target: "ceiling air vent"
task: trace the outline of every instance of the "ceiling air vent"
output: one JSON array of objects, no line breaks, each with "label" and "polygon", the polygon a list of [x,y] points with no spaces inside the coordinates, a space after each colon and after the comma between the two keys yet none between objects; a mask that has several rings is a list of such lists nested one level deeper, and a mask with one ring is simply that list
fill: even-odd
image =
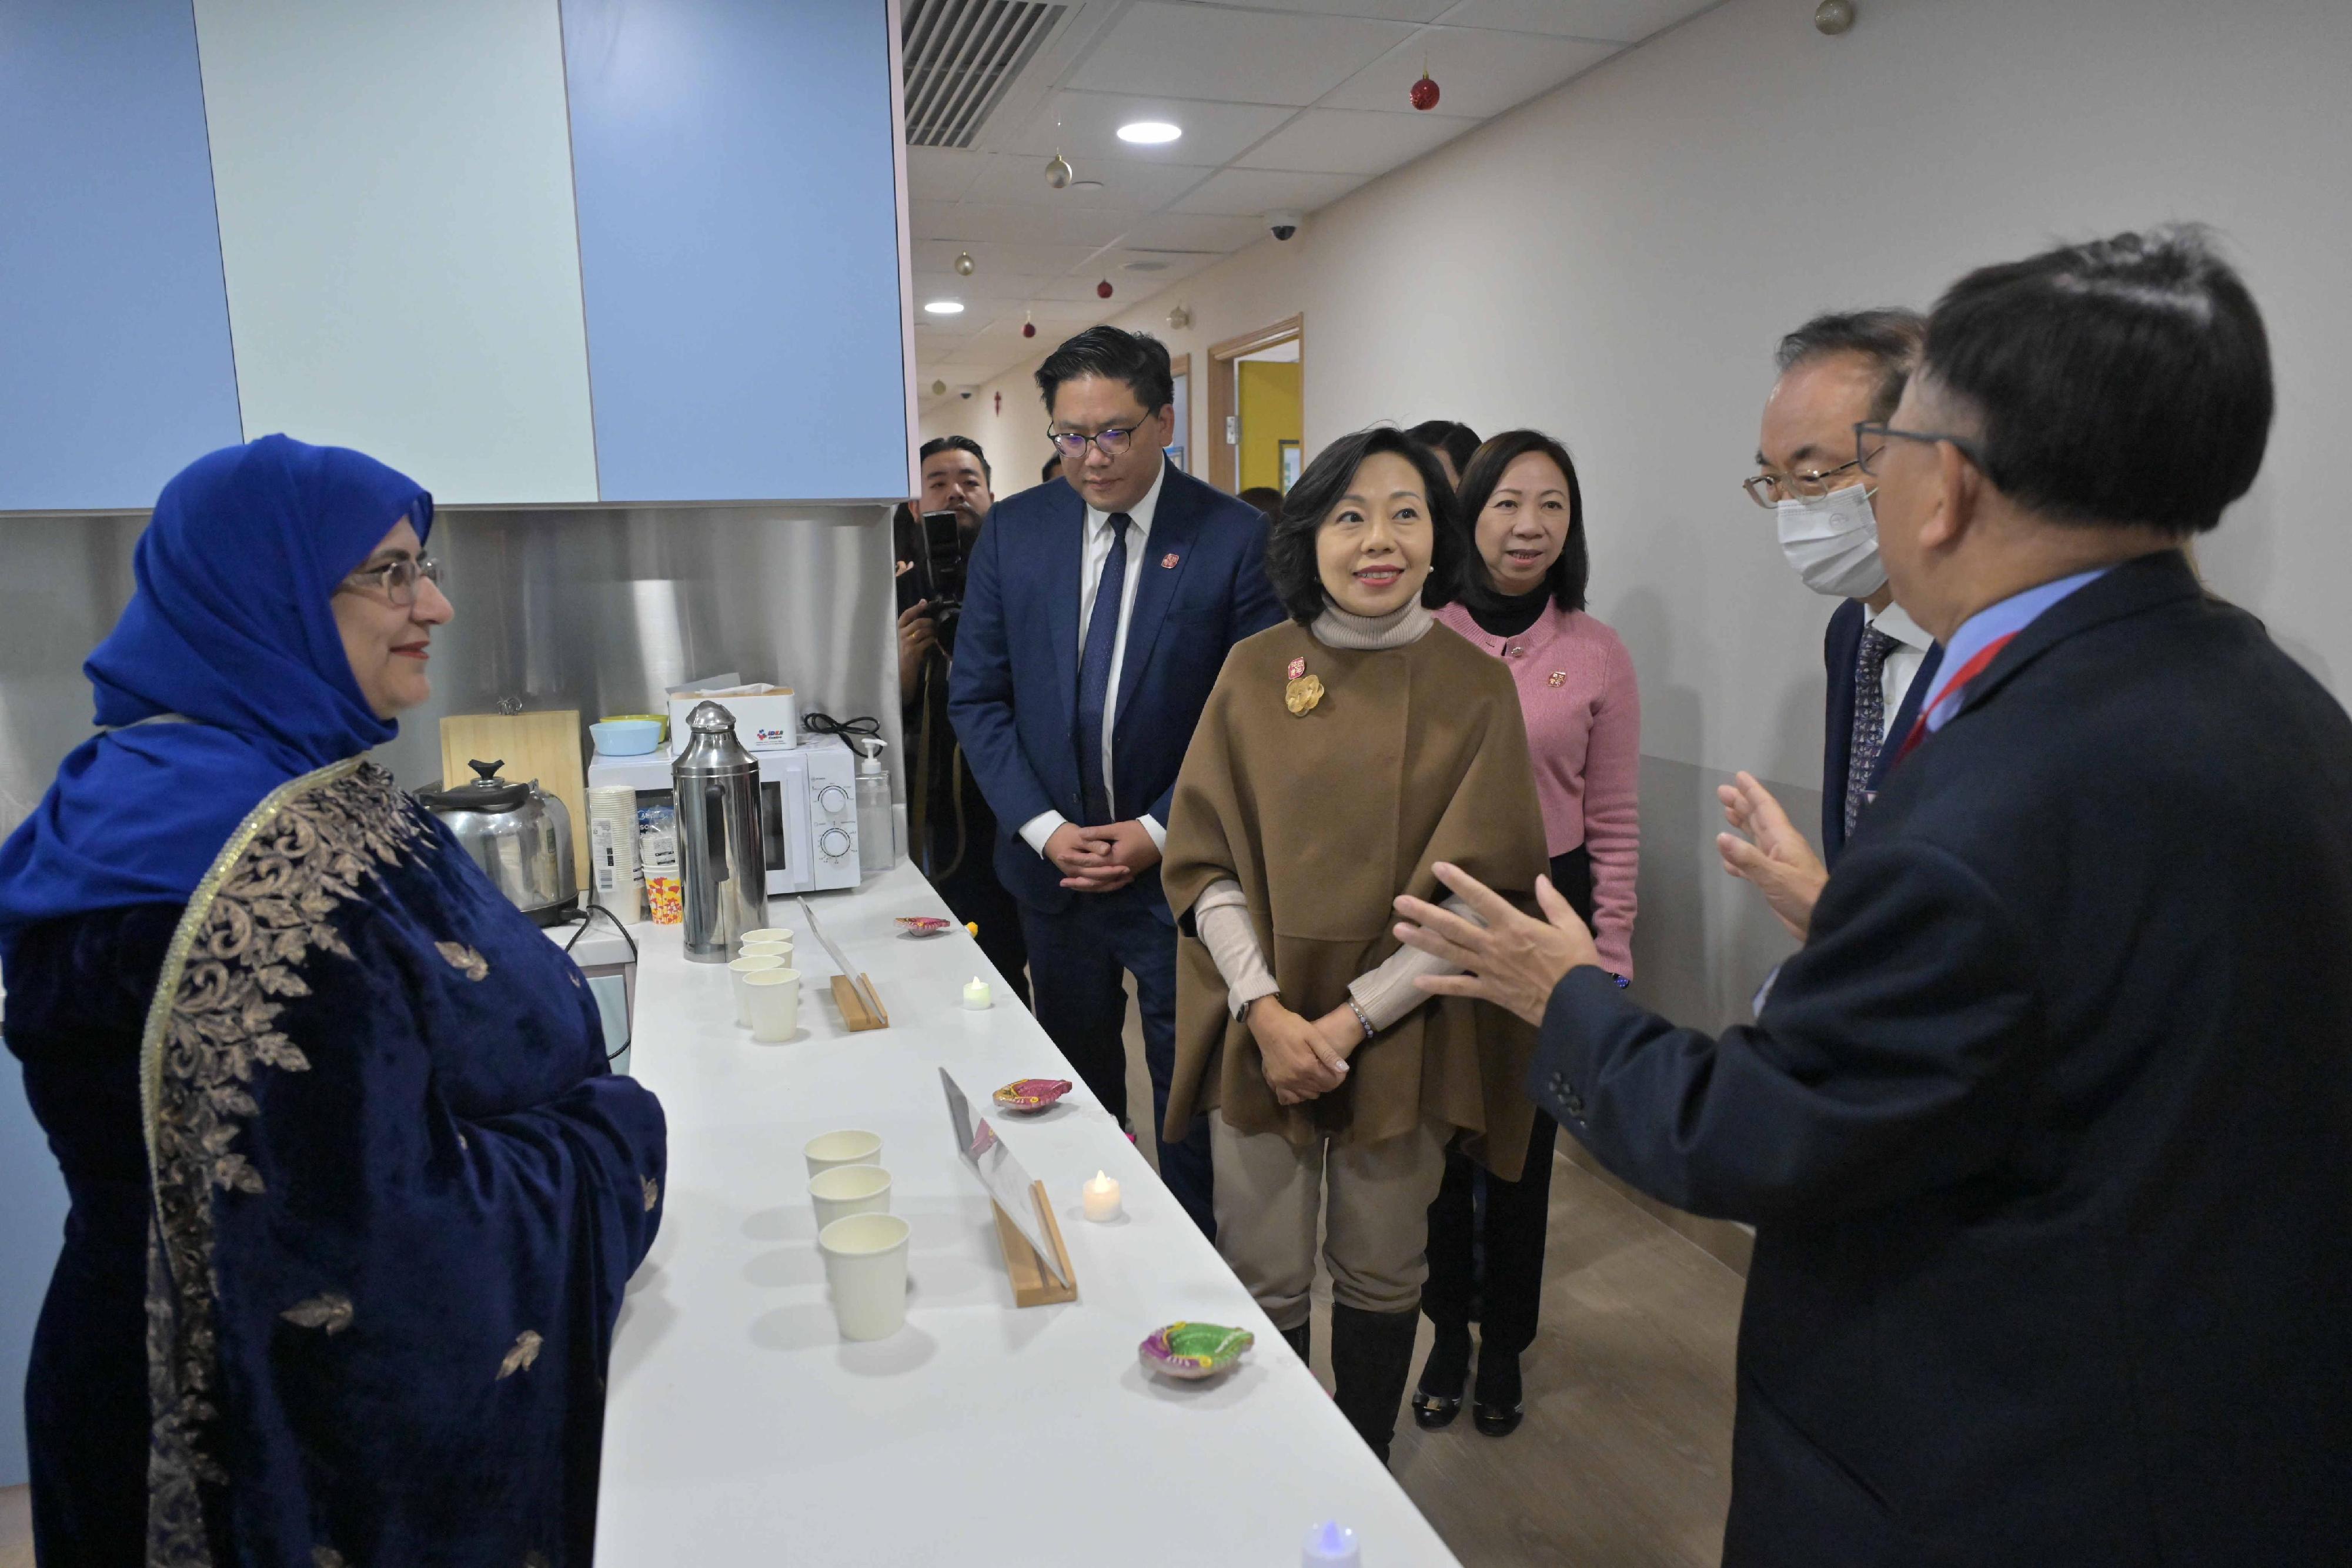
[{"label": "ceiling air vent", "polygon": [[970,146],[983,121],[1064,14],[1066,6],[1028,0],[908,0],[904,16],[902,47],[908,143],[914,147],[962,148]]}]

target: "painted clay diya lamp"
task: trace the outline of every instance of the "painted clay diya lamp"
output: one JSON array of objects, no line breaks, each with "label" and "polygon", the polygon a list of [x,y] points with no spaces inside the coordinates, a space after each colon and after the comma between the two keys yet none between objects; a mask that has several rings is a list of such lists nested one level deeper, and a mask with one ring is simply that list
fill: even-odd
[{"label": "painted clay diya lamp", "polygon": [[1246,1330],[1211,1323],[1179,1321],[1157,1329],[1139,1344],[1139,1357],[1144,1368],[1182,1380],[1197,1380],[1212,1377],[1230,1368],[1254,1344],[1254,1335]]},{"label": "painted clay diya lamp", "polygon": [[1034,1113],[1047,1109],[1073,1090],[1073,1083],[1066,1080],[1024,1079],[1006,1085],[995,1091],[992,1098],[996,1104],[1009,1111],[1019,1113]]}]

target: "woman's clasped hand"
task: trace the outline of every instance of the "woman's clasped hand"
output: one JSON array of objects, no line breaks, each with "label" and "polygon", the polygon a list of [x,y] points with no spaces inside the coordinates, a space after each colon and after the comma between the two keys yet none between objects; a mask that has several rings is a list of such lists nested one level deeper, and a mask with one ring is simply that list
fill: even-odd
[{"label": "woman's clasped hand", "polygon": [[1363,1036],[1349,1009],[1341,1009],[1319,1020],[1310,1020],[1285,1007],[1276,996],[1258,998],[1249,1008],[1245,1018],[1263,1058],[1265,1079],[1279,1104],[1297,1104],[1335,1090],[1347,1080],[1349,1056]]}]

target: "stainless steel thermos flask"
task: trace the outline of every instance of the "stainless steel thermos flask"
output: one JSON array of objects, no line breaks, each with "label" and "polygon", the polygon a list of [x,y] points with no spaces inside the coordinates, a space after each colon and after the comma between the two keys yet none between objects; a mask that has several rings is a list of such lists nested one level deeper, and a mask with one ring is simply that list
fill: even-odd
[{"label": "stainless steel thermos flask", "polygon": [[766,925],[766,871],[757,760],[737,741],[733,714],[717,702],[704,701],[689,714],[690,742],[677,754],[672,768],[682,894],[684,955],[692,962],[724,963],[733,957],[744,934]]}]

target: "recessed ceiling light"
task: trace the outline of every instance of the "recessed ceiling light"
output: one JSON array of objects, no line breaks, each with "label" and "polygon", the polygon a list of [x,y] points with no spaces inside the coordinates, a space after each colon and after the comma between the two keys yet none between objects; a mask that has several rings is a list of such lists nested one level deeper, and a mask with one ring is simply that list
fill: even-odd
[{"label": "recessed ceiling light", "polygon": [[1125,264],[1123,270],[1138,273],[1154,273],[1168,269],[1169,264],[1163,261],[1154,260],[1139,260]]},{"label": "recessed ceiling light", "polygon": [[1067,188],[1073,190],[1100,190],[1105,188],[1105,183],[1098,180],[1083,179],[1072,182]]},{"label": "recessed ceiling light", "polygon": [[1120,126],[1116,132],[1119,139],[1129,143],[1150,145],[1163,144],[1177,141],[1182,134],[1181,128],[1170,122],[1152,120],[1142,120]]},{"label": "recessed ceiling light", "polygon": [[961,314],[966,307],[960,301],[950,299],[940,299],[926,302],[922,308],[929,314],[944,316],[950,316]]}]

